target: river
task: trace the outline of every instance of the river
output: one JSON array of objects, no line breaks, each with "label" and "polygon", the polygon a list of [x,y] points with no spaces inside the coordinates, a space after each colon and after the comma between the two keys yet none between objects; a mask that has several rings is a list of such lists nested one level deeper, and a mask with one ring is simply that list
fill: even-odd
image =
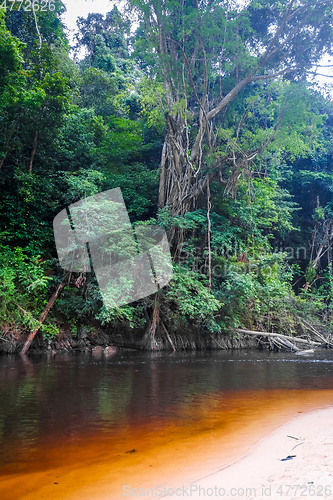
[{"label": "river", "polygon": [[161,484],[194,479],[228,463],[245,453],[256,441],[299,413],[333,405],[333,350],[317,350],[313,356],[304,358],[291,353],[269,353],[265,351],[215,351],[207,352],[145,353],[133,351],[119,351],[111,357],[95,357],[91,354],[57,355],[53,358],[0,356],[0,496],[1,500],[66,499],[124,498],[124,485],[143,487],[157,481]]}]

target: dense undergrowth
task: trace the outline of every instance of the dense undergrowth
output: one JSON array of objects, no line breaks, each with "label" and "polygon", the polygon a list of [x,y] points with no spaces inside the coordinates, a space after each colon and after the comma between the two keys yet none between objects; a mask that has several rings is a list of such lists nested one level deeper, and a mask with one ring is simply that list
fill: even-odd
[{"label": "dense undergrowth", "polygon": [[[44,338],[52,338],[65,328],[75,335],[84,324],[93,328],[126,326],[144,332],[154,323],[154,314],[158,309],[157,335],[199,327],[203,335],[221,332],[233,332],[235,328],[292,334],[304,334],[304,320],[333,332],[332,302],[333,180],[332,101],[297,73],[252,82],[241,90],[212,124],[211,136],[207,133],[202,138],[200,164],[192,163],[192,185],[202,182],[202,186],[185,210],[176,205],[176,187],[161,197],[160,166],[163,144],[169,148],[171,120],[176,128],[181,122],[181,140],[193,145],[204,114],[196,100],[202,98],[202,56],[189,78],[189,67],[174,60],[163,69],[164,60],[154,50],[154,38],[144,34],[144,20],[134,35],[126,16],[115,8],[105,17],[96,14],[79,20],[76,51],[85,51],[85,58],[75,62],[69,57],[70,46],[59,18],[63,5],[57,0],[55,12],[36,13],[42,40],[40,46],[33,17],[23,12],[0,11],[0,173],[0,325],[3,331],[31,331],[52,294],[65,275],[58,263],[52,229],[52,220],[65,206],[104,190],[120,187],[132,222],[149,221],[167,230],[173,258],[173,277],[168,285],[156,294],[113,310],[105,310],[94,273],[71,273],[62,292],[41,328]],[[268,28],[286,3],[270,2],[272,19],[260,17],[261,26],[253,24],[255,15],[268,6],[251,3],[241,16],[226,7],[216,7],[214,24],[202,9],[202,51],[213,60],[221,42],[214,30],[227,21],[225,35],[228,41],[220,75],[216,66],[208,64],[209,96],[206,113],[219,102],[222,82],[225,96],[256,62],[246,48],[244,40],[251,36],[252,44],[267,43]],[[171,106],[163,80],[182,75],[175,85],[183,85],[183,93]],[[198,35],[195,31],[184,38],[184,48],[178,54],[191,54],[193,41]],[[319,39],[314,41],[315,51],[304,64],[305,70],[323,50]],[[177,25],[169,27],[170,13],[162,11],[165,27],[179,37]],[[181,158],[187,169],[195,154],[189,149]],[[279,70],[280,60],[273,59],[267,71]],[[182,19],[198,15],[189,7]],[[243,27],[235,37],[233,28],[241,21]],[[140,2],[130,2],[138,9],[143,8]],[[326,39],[324,46],[330,52],[331,46]],[[169,173],[174,167],[169,156]],[[177,9],[177,1],[170,9]]]}]

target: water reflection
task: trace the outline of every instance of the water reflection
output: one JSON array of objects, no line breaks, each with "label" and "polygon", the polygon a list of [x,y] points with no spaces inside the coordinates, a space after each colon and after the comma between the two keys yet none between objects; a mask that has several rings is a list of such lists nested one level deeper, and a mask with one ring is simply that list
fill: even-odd
[{"label": "water reflection", "polygon": [[267,401],[277,404],[282,391],[323,390],[333,389],[333,351],[317,351],[312,358],[301,359],[293,354],[278,354],[254,351],[241,352],[179,353],[172,355],[161,353],[118,352],[110,358],[97,359],[88,355],[60,356],[50,359],[39,357],[24,358],[0,357],[0,469],[8,471],[11,465],[31,462],[35,453],[37,462],[39,450],[70,443],[75,444],[98,433],[101,439],[111,439],[116,453],[118,444],[124,445],[140,433],[141,439],[148,441],[165,428],[172,432],[191,425],[206,429],[224,425],[224,415],[235,416],[253,413],[254,407]]}]

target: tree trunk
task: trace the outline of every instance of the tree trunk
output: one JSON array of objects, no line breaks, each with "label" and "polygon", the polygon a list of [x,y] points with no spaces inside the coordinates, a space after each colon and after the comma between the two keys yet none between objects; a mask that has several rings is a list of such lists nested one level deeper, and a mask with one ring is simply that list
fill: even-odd
[{"label": "tree trunk", "polygon": [[6,158],[8,151],[7,152],[6,150],[5,155],[0,161],[0,169],[1,169]]},{"label": "tree trunk", "polygon": [[49,300],[40,317],[38,321],[39,321],[39,325],[38,326],[34,331],[30,333],[24,345],[20,354],[25,355],[27,352],[32,342],[36,335],[46,318],[48,314],[52,308],[55,302],[65,285],[65,283],[69,274],[67,274],[62,282],[58,286],[56,290],[52,296]]},{"label": "tree trunk", "polygon": [[203,181],[201,175],[199,183],[199,174],[201,163],[201,156],[197,158],[196,162],[192,162],[189,155],[186,133],[186,125],[184,120],[178,112],[177,117],[173,118],[166,113],[167,130],[162,154],[160,174],[159,203],[159,207],[168,206],[172,216],[182,215],[187,212],[195,209],[195,201],[204,188],[207,178]]},{"label": "tree trunk", "polygon": [[176,349],[173,343],[168,331],[165,326],[163,322],[161,322],[162,327],[172,348],[174,353],[175,351],[176,353]]},{"label": "tree trunk", "polygon": [[[292,11],[296,0],[290,0],[264,51],[257,59],[251,68],[242,71],[243,77],[239,76],[235,85],[227,94],[216,99],[211,91],[209,60],[203,41],[202,14],[198,12],[196,29],[185,39],[174,39],[174,35],[167,22],[169,14],[159,2],[153,4],[144,14],[148,33],[153,26],[155,30],[150,40],[160,58],[165,94],[165,108],[166,133],[161,162],[160,174],[159,207],[167,206],[174,217],[196,209],[196,200],[205,187],[209,178],[218,172],[218,166],[212,168],[209,175],[202,173],[203,157],[213,153],[215,140],[212,136],[214,128],[214,117],[225,111],[227,107],[249,83],[264,80],[273,80],[289,71],[296,71],[296,67],[289,67],[284,64],[273,64],[273,70],[268,66],[276,55],[285,49],[285,45],[293,35],[303,28],[304,21],[300,20],[294,28],[287,26],[297,11]],[[195,137],[189,137],[187,115],[190,110],[198,131]],[[264,144],[248,159],[252,159],[268,144]],[[199,3],[195,0],[192,6],[198,10]],[[236,65],[233,70],[238,73],[239,69]],[[179,14],[176,7],[175,16]],[[221,157],[217,163],[222,164]],[[182,63],[182,74],[179,70]],[[199,67],[201,74],[198,78]],[[288,35],[284,36],[285,29]]]},{"label": "tree trunk", "polygon": [[310,340],[308,340],[298,337],[294,337],[276,333],[271,332],[267,332],[253,331],[242,329],[237,329],[236,327],[235,331],[239,333],[242,333],[248,335],[262,336],[271,337],[278,337],[282,338],[286,340],[291,340],[295,342],[303,343],[315,346],[319,346],[321,343]]},{"label": "tree trunk", "polygon": [[160,323],[159,308],[159,300],[157,294],[155,296],[155,303],[154,307],[152,320],[150,320],[147,313],[148,326],[143,336],[142,340],[142,344],[143,349],[153,351],[157,349],[157,343],[155,339],[155,335],[157,328]]},{"label": "tree trunk", "polygon": [[37,147],[38,135],[38,131],[36,131],[35,134],[33,142],[32,150],[31,152],[29,164],[29,173],[33,172],[32,171],[33,162],[35,155]]},{"label": "tree trunk", "polygon": [[166,142],[164,142],[161,159],[160,172],[159,193],[158,200],[158,204],[159,208],[163,208],[165,204],[165,191],[166,171],[165,165],[166,161]]},{"label": "tree trunk", "polygon": [[211,261],[211,225],[210,212],[211,208],[210,193],[209,180],[207,183],[207,209],[208,229],[208,236],[207,234],[208,240],[208,263],[209,283],[209,289],[211,292],[212,284]]},{"label": "tree trunk", "polygon": [[153,338],[155,335],[157,326],[158,326],[160,320],[159,313],[159,303],[157,295],[155,295],[155,304],[153,314],[153,318],[152,323],[150,329],[150,334]]},{"label": "tree trunk", "polygon": [[1,169],[3,165],[9,151],[9,145],[8,148],[7,148],[3,157],[0,161],[0,169]]}]

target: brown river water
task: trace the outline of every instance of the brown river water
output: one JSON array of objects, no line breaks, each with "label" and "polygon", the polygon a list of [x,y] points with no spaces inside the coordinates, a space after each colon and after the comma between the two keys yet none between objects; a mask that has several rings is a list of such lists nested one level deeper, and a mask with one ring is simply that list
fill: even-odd
[{"label": "brown river water", "polygon": [[304,358],[291,353],[271,353],[258,351],[186,353],[160,353],[118,352],[111,358],[96,358],[89,354],[71,355],[57,355],[53,358],[39,357],[0,357],[0,500],[62,499],[71,500],[119,499],[127,497],[129,489],[183,484],[229,464],[244,454],[259,440],[287,421],[301,413],[333,405],[333,350],[317,350],[313,356]]}]

